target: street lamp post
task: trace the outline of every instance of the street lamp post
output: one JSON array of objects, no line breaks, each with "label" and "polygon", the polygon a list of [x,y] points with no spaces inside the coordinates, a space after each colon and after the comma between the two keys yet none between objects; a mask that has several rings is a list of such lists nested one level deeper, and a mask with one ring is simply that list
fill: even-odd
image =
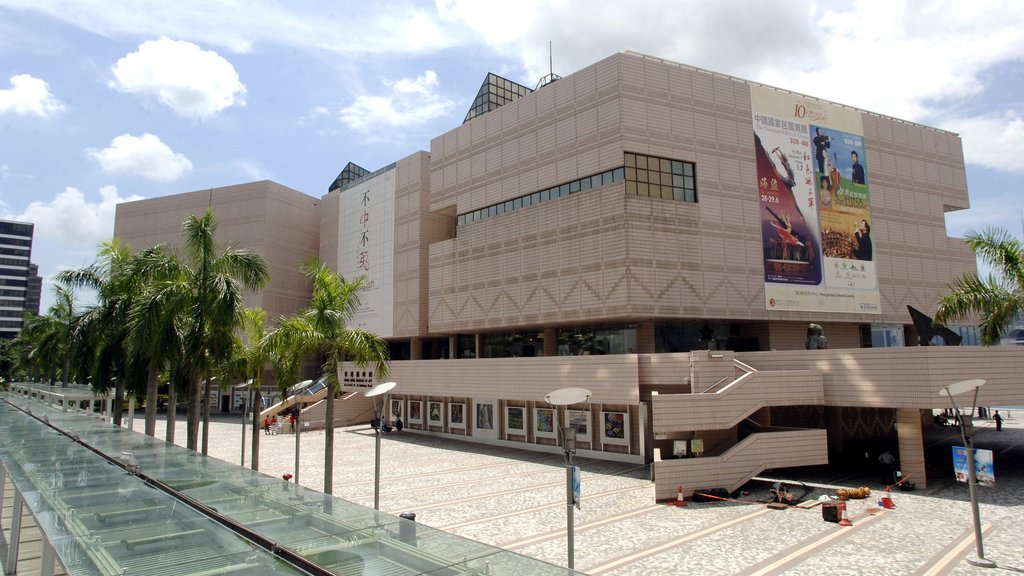
[{"label": "street lamp post", "polygon": [[973,379],[957,382],[946,387],[939,391],[939,395],[948,397],[953,408],[959,415],[959,429],[966,453],[968,484],[973,520],[977,558],[967,558],[969,564],[981,567],[993,568],[997,565],[984,557],[984,549],[977,490],[977,478],[975,468],[975,459],[972,439],[973,431],[973,413],[969,415],[960,414],[953,396],[974,390],[974,398],[972,402],[972,407],[977,404],[978,389],[985,384],[985,380],[979,379]]},{"label": "street lamp post", "polygon": [[[574,462],[577,426],[571,422],[567,422],[565,426],[560,427],[563,438],[563,452],[566,469],[567,531],[567,550],[568,568],[574,569],[574,515],[573,511],[574,503]],[[592,394],[587,388],[562,388],[551,392],[545,396],[545,400],[552,406],[567,406],[588,402]]]},{"label": "street lamp post", "polygon": [[[380,477],[380,463],[381,439],[383,426],[384,412],[387,406],[387,394],[397,386],[397,382],[386,382],[377,385],[364,393],[365,397],[374,398],[374,411],[378,424],[375,430],[376,435],[375,444],[375,465],[374,488],[374,509],[379,511]],[[377,417],[376,402],[376,396],[383,396],[383,401],[379,415]]]}]

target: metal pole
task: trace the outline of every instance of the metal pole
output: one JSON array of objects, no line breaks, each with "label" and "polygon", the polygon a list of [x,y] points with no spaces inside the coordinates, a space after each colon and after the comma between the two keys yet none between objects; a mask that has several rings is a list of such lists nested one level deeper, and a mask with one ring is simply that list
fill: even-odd
[{"label": "metal pole", "polygon": [[[380,465],[381,443],[381,429],[382,425],[379,419],[378,422],[378,426],[375,432],[376,436],[375,443],[375,466],[374,489],[374,509],[379,511],[380,479]],[[385,406],[386,404],[386,397],[385,399]]]},{"label": "metal pole", "polygon": [[[960,413],[959,422],[959,428],[966,452],[969,495],[971,506],[977,558],[968,558],[967,563],[976,566],[994,568],[995,563],[985,558],[979,506],[977,492],[977,481],[975,467],[975,461],[972,438],[966,432],[965,416]],[[951,394],[947,394],[956,414],[960,412]],[[977,389],[974,396],[977,397]]]},{"label": "metal pole", "polygon": [[295,470],[294,479],[297,486],[299,483],[299,472],[300,450],[300,429],[301,431],[300,421],[301,411],[296,411],[297,415],[296,415],[294,427],[295,439],[295,457],[294,472]]},{"label": "metal pole", "polygon": [[246,423],[248,416],[248,407],[246,399],[243,398],[242,403],[243,413],[242,417],[241,450],[240,466],[245,467],[245,456],[246,434]]},{"label": "metal pole", "polygon": [[575,433],[569,425],[562,428],[563,434],[563,444],[566,466],[567,530],[567,546],[568,568],[574,569],[574,514],[573,510],[574,506],[573,489],[573,453],[570,446],[570,435]]}]

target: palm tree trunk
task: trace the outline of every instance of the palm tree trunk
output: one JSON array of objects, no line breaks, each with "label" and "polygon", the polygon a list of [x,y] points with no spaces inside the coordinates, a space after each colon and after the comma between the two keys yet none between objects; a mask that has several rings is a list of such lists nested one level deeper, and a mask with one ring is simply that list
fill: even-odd
[{"label": "palm tree trunk", "polygon": [[190,378],[188,387],[189,405],[188,403],[187,434],[187,448],[194,451],[198,449],[198,437],[199,425],[200,405],[202,397],[200,384],[197,379]]},{"label": "palm tree trunk", "polygon": [[158,390],[159,383],[156,371],[150,371],[147,382],[145,407],[145,434],[155,438],[155,428],[157,416]]},{"label": "palm tree trunk", "polygon": [[207,455],[208,453],[210,416],[211,392],[212,383],[208,373],[204,385],[204,393],[202,432],[203,436],[202,443],[202,454]]},{"label": "palm tree trunk", "polygon": [[113,424],[116,426],[121,426],[123,418],[123,405],[125,393],[125,384],[122,378],[119,377],[115,379],[115,390],[113,412]]},{"label": "palm tree trunk", "polygon": [[259,470],[259,459],[260,421],[261,423],[260,413],[262,409],[261,392],[257,377],[250,386],[250,392],[253,396],[252,419],[252,440],[251,469],[255,471]]},{"label": "palm tree trunk", "polygon": [[[330,495],[333,490],[333,464],[334,442],[334,402],[335,386],[331,383],[332,378],[328,377],[327,381],[329,390],[326,396],[325,413],[325,460],[324,493]],[[330,365],[328,370],[334,370],[336,373],[336,367]]]},{"label": "palm tree trunk", "polygon": [[174,444],[176,423],[176,413],[177,397],[174,382],[168,384],[168,400],[166,422],[166,442]]}]

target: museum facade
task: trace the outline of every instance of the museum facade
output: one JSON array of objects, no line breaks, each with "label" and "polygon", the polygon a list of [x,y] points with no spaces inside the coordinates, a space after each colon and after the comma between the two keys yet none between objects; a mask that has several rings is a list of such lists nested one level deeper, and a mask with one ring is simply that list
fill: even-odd
[{"label": "museum facade", "polygon": [[[558,451],[560,423],[574,422],[581,456],[652,463],[659,498],[711,485],[734,489],[764,469],[824,463],[861,443],[892,444],[919,484],[925,483],[923,435],[933,409],[946,407],[937,390],[959,379],[986,378],[979,404],[1024,403],[1012,369],[1024,359],[1022,350],[978,348],[971,327],[955,327],[965,346],[920,347],[907,306],[932,314],[951,280],[977,266],[964,241],[946,236],[944,213],[969,208],[962,144],[956,134],[644,55],[622,52],[533,90],[489,73],[462,125],[431,140],[430,151],[420,151],[373,172],[349,162],[320,199],[266,181],[118,205],[115,233],[137,249],[174,239],[183,218],[212,206],[222,224],[222,242],[253,248],[271,261],[273,281],[251,304],[268,306],[271,317],[301,310],[308,288],[297,268],[304,259],[316,255],[347,278],[365,277],[367,289],[356,323],[391,342],[392,411],[412,431],[535,450]],[[350,366],[343,369],[343,422],[369,421],[372,407],[358,392],[376,382],[372,373]],[[555,408],[543,400],[551,390],[574,385],[593,392],[586,404]],[[806,350],[810,323],[821,325],[828,348]],[[308,420],[322,419],[322,406],[306,407]]]}]

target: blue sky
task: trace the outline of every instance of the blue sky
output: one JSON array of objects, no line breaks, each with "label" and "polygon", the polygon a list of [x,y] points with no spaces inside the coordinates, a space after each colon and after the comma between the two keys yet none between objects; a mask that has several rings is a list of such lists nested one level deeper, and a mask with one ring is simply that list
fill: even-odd
[{"label": "blue sky", "polygon": [[46,279],[63,269],[91,264],[98,243],[112,235],[115,203],[268,178],[319,197],[349,160],[372,171],[429,145],[430,139],[459,125],[487,72],[494,72],[531,87],[548,71],[548,41],[554,45],[554,71],[564,76],[613,53],[633,50],[956,132],[963,138],[972,208],[946,216],[951,236],[994,224],[1021,236],[1024,213],[1024,100],[1024,2],[888,2],[722,1],[520,0],[513,4],[480,1],[392,2],[192,0],[0,0],[0,217],[37,223],[33,258]]}]

